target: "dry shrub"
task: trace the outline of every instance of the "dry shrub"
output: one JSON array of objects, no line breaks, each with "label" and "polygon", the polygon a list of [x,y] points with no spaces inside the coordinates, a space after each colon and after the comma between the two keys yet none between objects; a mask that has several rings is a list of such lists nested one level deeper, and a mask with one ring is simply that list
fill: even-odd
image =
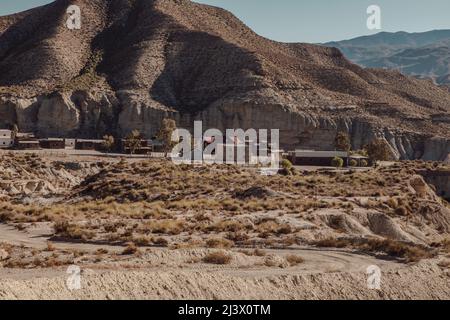
[{"label": "dry shrub", "polygon": [[379,251],[386,252],[388,255],[403,258],[407,262],[417,262],[421,260],[434,257],[435,253],[430,252],[430,251],[418,246],[388,239],[385,240],[371,239],[367,244],[368,249],[372,251]]},{"label": "dry shrub", "polygon": [[335,239],[331,238],[316,242],[316,245],[320,247],[326,247],[341,248],[348,247],[353,248],[367,252],[383,252],[390,256],[401,259],[406,262],[417,262],[423,259],[433,258],[436,254],[434,250],[432,251],[417,245],[402,242],[389,239],[362,239],[358,240],[352,239]]},{"label": "dry shrub", "polygon": [[101,248],[97,250],[96,253],[98,255],[108,254],[109,252],[108,250],[104,248]]},{"label": "dry shrub", "polygon": [[296,266],[303,263],[304,261],[305,260],[301,257],[296,255],[288,255],[286,258],[286,259],[289,263],[292,266]]},{"label": "dry shrub", "polygon": [[320,240],[315,242],[315,245],[319,247],[328,248],[344,248],[350,246],[350,244],[348,240],[332,238],[328,238],[326,239]]},{"label": "dry shrub", "polygon": [[236,201],[229,199],[222,201],[222,206],[223,210],[227,211],[234,212],[238,211],[240,208],[240,203]]},{"label": "dry shrub", "polygon": [[399,206],[399,203],[397,199],[392,197],[391,197],[387,200],[386,204],[392,208],[395,209]]},{"label": "dry shrub", "polygon": [[138,253],[138,249],[136,245],[133,243],[129,243],[126,248],[122,251],[122,255],[132,255]]},{"label": "dry shrub", "polygon": [[446,239],[441,242],[441,246],[443,251],[446,253],[450,253],[450,237]]},{"label": "dry shrub", "polygon": [[268,221],[264,221],[258,224],[256,231],[260,233],[277,233],[279,227],[278,223],[275,222],[277,221],[270,220]]},{"label": "dry shrub", "polygon": [[148,246],[153,243],[153,239],[150,237],[143,235],[139,236],[133,236],[132,238],[132,242],[139,246]]},{"label": "dry shrub", "polygon": [[208,254],[203,258],[203,262],[210,264],[225,265],[230,263],[233,257],[224,252],[215,252],[213,253]]},{"label": "dry shrub", "polygon": [[167,247],[169,243],[165,238],[159,237],[155,239],[153,239],[153,244],[157,245],[158,246]]},{"label": "dry shrub", "polygon": [[444,268],[450,268],[450,259],[444,259],[442,260],[437,264],[441,267]]},{"label": "dry shrub", "polygon": [[238,221],[227,220],[225,221],[221,221],[207,228],[208,231],[223,232],[237,232],[241,230],[245,229],[245,227],[242,223]]},{"label": "dry shrub", "polygon": [[159,221],[150,221],[148,222],[143,226],[147,229],[152,233],[160,234],[177,235],[183,232],[185,223],[181,221],[175,220],[163,220]]},{"label": "dry shrub", "polygon": [[47,241],[47,246],[46,251],[49,251],[50,252],[55,250],[55,247],[53,243],[49,241]]},{"label": "dry shrub", "polygon": [[395,214],[401,216],[407,216],[408,214],[408,209],[404,206],[400,206],[395,209]]},{"label": "dry shrub", "polygon": [[243,232],[231,232],[227,233],[226,238],[236,243],[242,243],[246,241],[250,238],[247,232]]},{"label": "dry shrub", "polygon": [[211,248],[215,248],[228,249],[233,247],[234,246],[234,242],[231,241],[223,238],[215,238],[211,239],[208,239],[206,242],[207,247]]},{"label": "dry shrub", "polygon": [[81,227],[74,224],[70,224],[69,222],[65,221],[57,221],[54,225],[54,229],[56,234],[62,237],[67,238],[81,240],[85,241],[94,238],[95,234],[95,233],[89,230],[83,229]]},{"label": "dry shrub", "polygon": [[258,248],[253,251],[253,255],[259,257],[263,257],[267,255],[266,251],[265,251],[261,249]]},{"label": "dry shrub", "polygon": [[265,257],[264,261],[264,265],[268,267],[286,268],[287,266],[288,268],[289,264],[286,259],[280,256],[274,255],[269,255]]}]

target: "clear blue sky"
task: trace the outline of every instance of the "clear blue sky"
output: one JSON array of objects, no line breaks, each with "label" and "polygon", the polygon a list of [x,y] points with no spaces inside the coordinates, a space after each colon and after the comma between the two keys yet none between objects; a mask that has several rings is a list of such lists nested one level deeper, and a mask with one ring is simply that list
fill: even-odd
[{"label": "clear blue sky", "polygon": [[[436,29],[450,29],[450,0],[197,0],[197,2],[205,3],[225,8],[232,12],[259,34],[278,41],[295,42],[322,42],[334,40],[341,40],[374,33],[366,28],[367,15],[366,10],[369,5],[376,4],[382,8],[382,31],[399,31],[418,32]],[[51,2],[51,0],[0,0],[0,15],[13,13]]]}]

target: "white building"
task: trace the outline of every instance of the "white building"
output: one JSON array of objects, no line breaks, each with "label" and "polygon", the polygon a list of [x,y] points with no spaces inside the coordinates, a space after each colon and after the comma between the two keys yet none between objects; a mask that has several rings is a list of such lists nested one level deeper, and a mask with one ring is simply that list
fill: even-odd
[{"label": "white building", "polygon": [[12,131],[10,130],[4,130],[0,129],[0,148],[8,148],[13,146],[13,141],[14,143],[12,136]]}]

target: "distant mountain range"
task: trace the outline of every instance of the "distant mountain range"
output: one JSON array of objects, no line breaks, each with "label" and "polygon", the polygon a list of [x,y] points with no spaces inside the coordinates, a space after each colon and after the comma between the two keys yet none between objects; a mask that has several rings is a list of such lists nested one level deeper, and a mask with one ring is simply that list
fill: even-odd
[{"label": "distant mountain range", "polygon": [[399,32],[395,33],[382,32],[372,36],[365,36],[343,41],[326,43],[325,46],[335,47],[341,50],[348,59],[364,67],[395,69],[403,73],[421,78],[431,78],[437,83],[443,85],[450,85],[450,30],[435,30],[430,32],[416,33]]}]

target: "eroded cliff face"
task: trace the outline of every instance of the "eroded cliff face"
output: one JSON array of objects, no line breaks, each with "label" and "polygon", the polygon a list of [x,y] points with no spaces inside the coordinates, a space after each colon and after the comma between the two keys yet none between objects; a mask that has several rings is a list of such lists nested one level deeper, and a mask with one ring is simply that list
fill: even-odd
[{"label": "eroded cliff face", "polygon": [[450,201],[450,171],[446,169],[430,169],[426,170],[422,170],[419,172],[430,185],[433,185],[436,190],[437,195],[442,197],[448,201]]},{"label": "eroded cliff face", "polygon": [[[0,128],[17,124],[21,131],[33,132],[42,137],[99,137],[109,133],[121,138],[132,130],[138,130],[147,137],[152,137],[159,130],[162,119],[169,117],[177,120],[179,127],[192,128],[194,120],[202,120],[204,128],[233,129],[280,129],[282,148],[334,149],[333,143],[337,130],[350,132],[354,149],[361,148],[375,137],[383,137],[391,144],[394,158],[410,159],[443,160],[449,154],[450,128],[450,93],[428,81],[422,81],[388,70],[364,69],[348,61],[338,49],[306,44],[288,44],[269,40],[258,35],[227,11],[186,0],[57,0],[49,4],[18,15],[0,17]],[[83,15],[82,30],[69,30],[66,25],[68,3],[79,5]]]},{"label": "eroded cliff face", "polygon": [[5,126],[17,125],[20,131],[25,132],[32,132],[41,137],[100,137],[105,134],[110,133],[115,133],[119,105],[114,94],[104,93],[90,93],[83,91],[75,91],[77,92],[56,93],[46,96],[41,96],[31,99],[9,98],[4,98],[0,99],[0,125]]},{"label": "eroded cliff face", "polygon": [[354,150],[361,149],[376,137],[385,138],[392,150],[392,157],[396,159],[418,159],[444,161],[450,153],[450,141],[444,138],[429,137],[412,132],[408,132],[375,126],[362,117],[336,116],[320,116],[299,112],[287,106],[281,106],[275,103],[233,99],[225,99],[217,101],[205,110],[195,114],[183,113],[165,108],[157,102],[152,105],[146,100],[131,92],[105,93],[95,93],[83,91],[56,93],[31,99],[18,99],[12,98],[0,100],[0,117],[5,125],[17,124],[22,132],[34,132],[41,137],[74,137],[97,138],[107,134],[112,134],[118,137],[124,137],[133,130],[138,130],[146,137],[150,138],[156,135],[164,118],[174,118],[179,127],[193,130],[194,121],[202,121],[204,131],[214,127],[225,133],[226,129],[279,129],[281,147],[287,150],[299,148],[319,150],[333,150],[336,133],[340,131],[349,132]]}]

